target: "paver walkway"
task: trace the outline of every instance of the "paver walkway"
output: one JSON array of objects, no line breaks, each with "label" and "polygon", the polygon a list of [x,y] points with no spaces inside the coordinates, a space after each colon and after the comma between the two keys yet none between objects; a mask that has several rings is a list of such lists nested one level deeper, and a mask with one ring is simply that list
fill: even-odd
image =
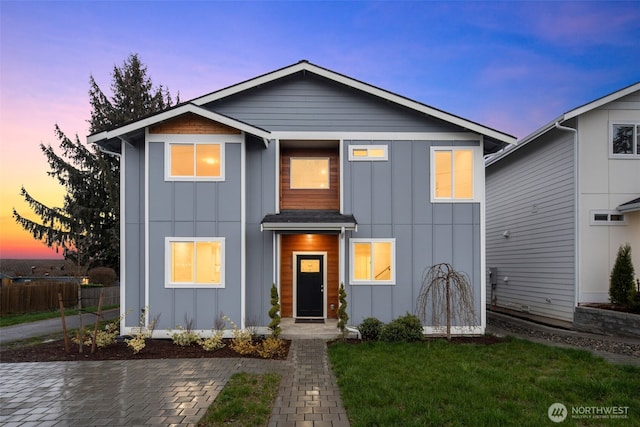
[{"label": "paver walkway", "polygon": [[269,425],[275,427],[341,427],[349,425],[327,358],[325,341],[321,340],[293,340],[288,361],[277,361],[253,359],[191,359],[38,363],[0,364],[0,425],[7,427],[50,426],[193,426],[202,416],[234,372],[260,373],[276,372],[284,376]]}]

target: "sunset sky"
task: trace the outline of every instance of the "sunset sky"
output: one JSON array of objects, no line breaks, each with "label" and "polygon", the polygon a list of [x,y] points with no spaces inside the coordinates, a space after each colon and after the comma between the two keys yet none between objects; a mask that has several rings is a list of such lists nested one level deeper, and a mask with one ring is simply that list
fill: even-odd
[{"label": "sunset sky", "polygon": [[77,134],[86,142],[90,112],[88,99],[89,75],[93,76],[102,89],[109,94],[112,68],[137,52],[154,82],[165,86],[184,101],[294,63],[302,59],[521,138],[562,113],[640,80],[640,3],[636,1],[614,2],[374,2],[200,1],[196,2],[106,1],[41,2],[0,0],[0,258],[50,258],[61,257],[25,232],[12,220],[13,207],[26,216],[30,210],[19,194],[22,185],[39,201],[60,207],[63,190],[47,173],[48,166],[38,144],[58,144],[53,132],[56,122],[69,137]]}]

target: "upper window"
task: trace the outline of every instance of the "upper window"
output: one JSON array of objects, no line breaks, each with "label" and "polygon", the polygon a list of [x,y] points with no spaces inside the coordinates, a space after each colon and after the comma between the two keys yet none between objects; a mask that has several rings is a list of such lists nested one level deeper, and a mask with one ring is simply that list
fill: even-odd
[{"label": "upper window", "polygon": [[388,160],[388,145],[351,145],[349,148],[349,161],[384,161]]},{"label": "upper window", "polygon": [[620,157],[624,158],[633,157],[640,157],[640,124],[628,124],[614,123],[612,125],[611,134],[610,153],[615,157]]},{"label": "upper window", "polygon": [[198,287],[206,288],[219,287],[224,287],[224,252],[225,238],[173,238],[167,237],[166,242],[166,287],[185,287],[189,288]]},{"label": "upper window", "polygon": [[432,150],[432,198],[434,201],[443,200],[449,201],[454,200],[470,200],[474,198],[474,150],[470,148],[468,149],[442,149],[438,148]]},{"label": "upper window", "polygon": [[168,180],[200,180],[219,181],[224,180],[224,144],[220,143],[171,143],[167,145],[166,159],[168,159],[166,176]]},{"label": "upper window", "polygon": [[292,157],[290,160],[290,189],[329,189],[330,186],[329,173],[330,158],[306,158]]},{"label": "upper window", "polygon": [[351,239],[351,284],[395,284],[395,239]]}]

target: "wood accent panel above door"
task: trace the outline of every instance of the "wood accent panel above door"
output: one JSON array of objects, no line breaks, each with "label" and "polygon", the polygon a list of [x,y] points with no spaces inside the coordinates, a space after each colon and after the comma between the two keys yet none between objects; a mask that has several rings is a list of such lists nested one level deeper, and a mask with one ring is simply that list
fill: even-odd
[{"label": "wood accent panel above door", "polygon": [[187,113],[163,123],[153,126],[149,129],[149,133],[156,134],[241,134],[240,130],[228,126],[191,113]]}]

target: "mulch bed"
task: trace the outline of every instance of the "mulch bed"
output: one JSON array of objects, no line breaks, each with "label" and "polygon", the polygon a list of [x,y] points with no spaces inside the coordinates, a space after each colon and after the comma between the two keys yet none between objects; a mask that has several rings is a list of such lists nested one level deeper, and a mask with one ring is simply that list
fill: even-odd
[{"label": "mulch bed", "polygon": [[[84,353],[79,353],[78,344],[70,343],[70,353],[65,352],[64,340],[56,340],[33,345],[13,346],[0,349],[0,363],[37,362],[66,361],[130,360],[155,359],[209,358],[257,358],[257,356],[244,356],[237,353],[230,348],[231,340],[225,340],[225,347],[214,351],[207,351],[196,345],[185,347],[178,346],[168,339],[151,339],[146,341],[146,346],[137,355],[123,342],[116,343],[106,347],[97,349],[95,353],[91,353],[91,347],[84,346]],[[276,360],[286,360],[291,342],[284,340],[286,350],[283,357],[275,357]]]}]

